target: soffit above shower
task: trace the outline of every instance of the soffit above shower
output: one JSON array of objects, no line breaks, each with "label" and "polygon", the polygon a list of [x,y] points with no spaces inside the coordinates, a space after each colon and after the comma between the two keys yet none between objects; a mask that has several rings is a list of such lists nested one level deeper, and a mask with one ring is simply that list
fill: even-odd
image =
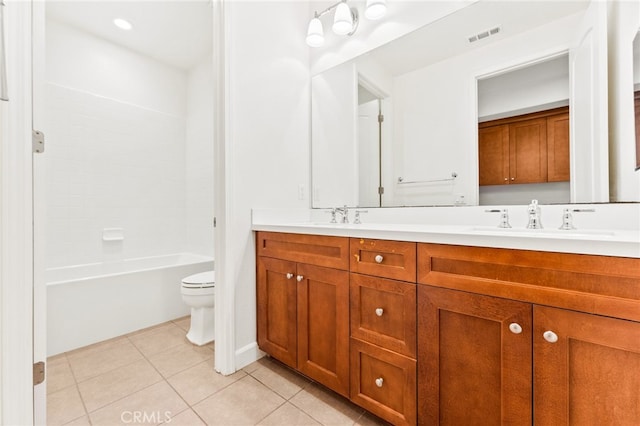
[{"label": "soffit above shower", "polygon": [[[67,24],[175,67],[187,70],[201,62],[203,58],[211,54],[213,29],[210,0],[178,1],[108,1],[55,1],[46,3],[47,17]],[[112,22],[114,18],[124,18],[134,25],[133,31],[123,31],[114,26]]]}]

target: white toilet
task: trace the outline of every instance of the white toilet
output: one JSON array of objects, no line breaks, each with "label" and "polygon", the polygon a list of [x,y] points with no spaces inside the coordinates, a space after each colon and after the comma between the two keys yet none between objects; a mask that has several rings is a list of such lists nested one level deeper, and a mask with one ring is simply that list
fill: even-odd
[{"label": "white toilet", "polygon": [[185,304],[191,307],[191,325],[186,337],[191,343],[201,346],[213,341],[214,339],[214,316],[215,294],[215,271],[208,271],[188,276],[182,280],[181,289],[182,298]]}]

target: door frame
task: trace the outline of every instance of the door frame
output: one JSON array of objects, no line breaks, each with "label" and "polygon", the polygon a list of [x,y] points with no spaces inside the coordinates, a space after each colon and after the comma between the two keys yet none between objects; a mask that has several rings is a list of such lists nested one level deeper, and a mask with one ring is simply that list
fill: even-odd
[{"label": "door frame", "polygon": [[0,319],[0,352],[2,356],[0,371],[0,424],[34,424],[33,349],[33,245],[32,173],[33,169],[31,141],[32,121],[32,91],[31,82],[32,64],[31,51],[32,1],[7,0],[5,10],[5,25],[9,102],[0,105],[0,230],[1,241],[0,252],[0,304],[2,313]]}]

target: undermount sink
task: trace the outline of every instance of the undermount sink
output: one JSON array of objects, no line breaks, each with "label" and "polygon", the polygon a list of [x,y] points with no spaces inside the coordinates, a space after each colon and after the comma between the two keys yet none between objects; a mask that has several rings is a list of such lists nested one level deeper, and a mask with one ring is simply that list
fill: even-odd
[{"label": "undermount sink", "polygon": [[472,232],[482,233],[501,234],[519,236],[561,237],[589,237],[610,238],[615,236],[615,231],[580,229],[566,230],[554,229],[537,229],[515,228],[503,228],[488,226],[477,226],[469,229]]}]

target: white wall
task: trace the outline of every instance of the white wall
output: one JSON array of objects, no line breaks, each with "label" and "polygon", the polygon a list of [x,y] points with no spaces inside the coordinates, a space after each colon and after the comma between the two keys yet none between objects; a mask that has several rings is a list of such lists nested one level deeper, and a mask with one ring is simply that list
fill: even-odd
[{"label": "white wall", "polygon": [[[52,267],[184,251],[186,230],[185,165],[186,98],[187,80],[185,73],[61,24],[47,22],[47,122],[44,131],[48,138],[46,159],[47,181],[47,266]],[[124,241],[102,241],[103,228],[124,228]]]},{"label": "white wall", "polygon": [[[234,285],[236,369],[250,362],[258,356],[256,343],[255,272],[255,242],[251,227],[251,208],[264,207],[303,208],[309,207],[310,155],[310,107],[309,50],[304,41],[308,16],[308,4],[304,2],[248,2],[227,3],[227,109],[226,166],[227,189],[224,224],[225,242],[225,281],[218,285]],[[298,199],[298,185],[303,185],[304,199]]]},{"label": "white wall", "polygon": [[46,80],[52,83],[127,103],[169,114],[183,116],[186,110],[186,79],[183,71],[162,64],[154,60],[53,20],[47,20],[46,29]]},{"label": "white wall", "polygon": [[[48,230],[48,266],[56,266],[167,253],[185,250],[213,256],[213,98],[211,58],[205,59],[188,74],[55,21],[47,23],[47,84],[48,95],[47,154],[49,223]],[[102,243],[101,230],[106,227],[123,227],[125,235],[124,243]]]},{"label": "white wall", "polygon": [[188,252],[214,256],[213,224],[214,210],[214,194],[213,190],[214,178],[213,108],[213,72],[212,57],[210,56],[188,73],[186,136],[186,197],[187,247]]},{"label": "white wall", "polygon": [[633,41],[640,27],[640,4],[636,1],[610,1],[608,13],[609,43],[608,47],[609,63],[609,154],[610,161],[609,174],[609,185],[611,201],[640,201],[640,170],[635,170],[636,163],[635,140],[635,123],[633,99],[634,78],[633,55]]}]

